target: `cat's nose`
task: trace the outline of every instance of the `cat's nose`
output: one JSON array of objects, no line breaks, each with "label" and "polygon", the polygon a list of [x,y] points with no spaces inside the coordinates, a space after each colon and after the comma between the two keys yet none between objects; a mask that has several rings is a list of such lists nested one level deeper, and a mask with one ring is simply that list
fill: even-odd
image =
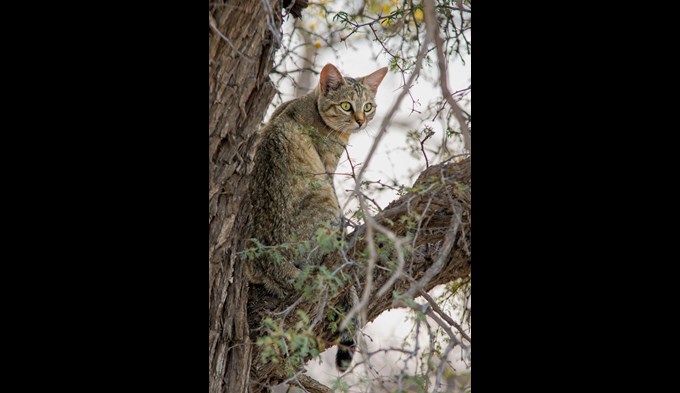
[{"label": "cat's nose", "polygon": [[359,126],[362,126],[364,123],[365,122],[365,118],[356,118],[355,120]]}]

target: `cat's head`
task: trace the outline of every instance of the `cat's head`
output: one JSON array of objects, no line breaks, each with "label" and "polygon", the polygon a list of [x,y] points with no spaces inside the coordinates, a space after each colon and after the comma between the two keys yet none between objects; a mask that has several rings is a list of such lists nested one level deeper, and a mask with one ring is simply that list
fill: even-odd
[{"label": "cat's head", "polygon": [[318,91],[318,101],[317,105],[320,116],[330,128],[340,132],[353,133],[363,129],[374,117],[376,110],[375,94],[388,69],[384,67],[366,76],[358,78],[343,77],[335,66],[328,64],[321,70]]}]

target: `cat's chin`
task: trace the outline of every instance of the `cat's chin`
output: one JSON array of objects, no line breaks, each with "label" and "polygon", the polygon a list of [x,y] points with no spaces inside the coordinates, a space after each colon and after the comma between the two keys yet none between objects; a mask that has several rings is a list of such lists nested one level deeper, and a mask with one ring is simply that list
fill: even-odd
[{"label": "cat's chin", "polygon": [[347,125],[347,123],[341,124],[339,125],[342,127],[334,127],[326,123],[327,126],[331,129],[339,133],[352,134],[357,133],[366,129],[366,125],[365,123],[361,126],[355,123],[352,125]]},{"label": "cat's chin", "polygon": [[349,127],[344,130],[343,132],[351,134],[357,133],[365,129],[367,127],[363,126],[352,126],[354,127]]}]

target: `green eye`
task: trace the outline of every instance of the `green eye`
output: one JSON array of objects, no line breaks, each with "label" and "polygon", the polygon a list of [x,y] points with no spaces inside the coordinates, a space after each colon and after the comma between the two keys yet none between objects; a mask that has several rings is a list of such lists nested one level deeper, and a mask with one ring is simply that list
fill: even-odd
[{"label": "green eye", "polygon": [[340,105],[343,110],[348,111],[351,109],[351,104],[348,102],[342,102]]},{"label": "green eye", "polygon": [[373,105],[370,103],[366,103],[364,106],[364,110],[365,112],[369,112],[373,109]]}]

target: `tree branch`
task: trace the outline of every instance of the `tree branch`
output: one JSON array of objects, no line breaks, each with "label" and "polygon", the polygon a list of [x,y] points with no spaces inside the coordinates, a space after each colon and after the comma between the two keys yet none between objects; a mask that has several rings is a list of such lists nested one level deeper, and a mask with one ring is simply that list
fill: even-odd
[{"label": "tree branch", "polygon": [[[388,205],[375,219],[378,224],[387,227],[398,237],[406,237],[412,235],[407,217],[420,217],[421,227],[410,251],[410,266],[402,273],[418,280],[425,278],[427,270],[434,266],[439,272],[418,283],[418,288],[427,291],[438,285],[466,276],[470,273],[470,252],[469,248],[471,228],[470,211],[470,158],[457,163],[451,162],[430,167],[421,174],[409,193]],[[382,294],[375,292],[368,307],[368,321],[370,322],[384,311],[394,306],[392,300],[392,291],[406,292],[409,288],[409,280],[403,277],[394,281],[389,290]],[[361,228],[353,233],[350,244],[354,243],[349,256],[353,260],[355,253],[363,251],[366,246]],[[380,288],[391,280],[392,274],[377,269],[373,279],[375,288]],[[457,226],[449,248],[446,243],[447,234],[452,233],[452,224]],[[334,256],[330,263],[337,263]],[[396,259],[394,254],[389,259]]]},{"label": "tree branch", "polygon": [[[418,230],[418,236],[411,242],[402,243],[407,252],[408,263],[398,272],[399,267],[385,262],[397,260],[397,250],[393,250],[387,255],[376,259],[372,279],[373,283],[366,310],[366,322],[370,322],[386,310],[402,305],[394,303],[393,292],[405,294],[415,282],[414,297],[439,285],[470,275],[471,269],[471,211],[471,186],[470,157],[458,162],[448,162],[430,167],[422,173],[409,192],[391,203],[383,211],[372,218],[377,226],[388,228],[396,238],[409,238]],[[361,225],[349,237],[346,253],[331,254],[323,263],[328,267],[344,265],[344,270],[355,269],[359,282],[354,285],[363,289],[368,278],[362,275],[366,268],[360,263],[346,263],[346,258],[353,262],[369,250],[369,242],[366,236],[368,225]],[[290,307],[298,297],[282,300],[272,296],[262,287],[253,284],[250,289],[249,300],[249,320],[253,334],[265,334],[257,328],[262,318]],[[287,378],[280,364],[260,362],[259,347],[253,347],[253,367],[256,375],[251,375],[252,380],[272,386],[282,382]],[[287,314],[283,322],[287,326],[294,326],[297,321],[296,311],[302,311],[312,318],[316,318],[320,308],[317,302],[298,302]],[[323,342],[335,343],[338,335],[330,330],[326,317],[322,316],[313,328],[314,334]],[[344,296],[350,295],[348,286],[328,301],[332,308]],[[421,226],[414,226],[412,220],[417,218]],[[388,289],[380,293],[379,289],[386,285]],[[428,270],[438,274],[427,274]],[[251,335],[253,342],[258,338]]]},{"label": "tree branch", "polygon": [[331,393],[332,391],[330,388],[324,385],[312,378],[304,374],[297,377],[297,381],[299,386],[300,386],[309,393]]}]

